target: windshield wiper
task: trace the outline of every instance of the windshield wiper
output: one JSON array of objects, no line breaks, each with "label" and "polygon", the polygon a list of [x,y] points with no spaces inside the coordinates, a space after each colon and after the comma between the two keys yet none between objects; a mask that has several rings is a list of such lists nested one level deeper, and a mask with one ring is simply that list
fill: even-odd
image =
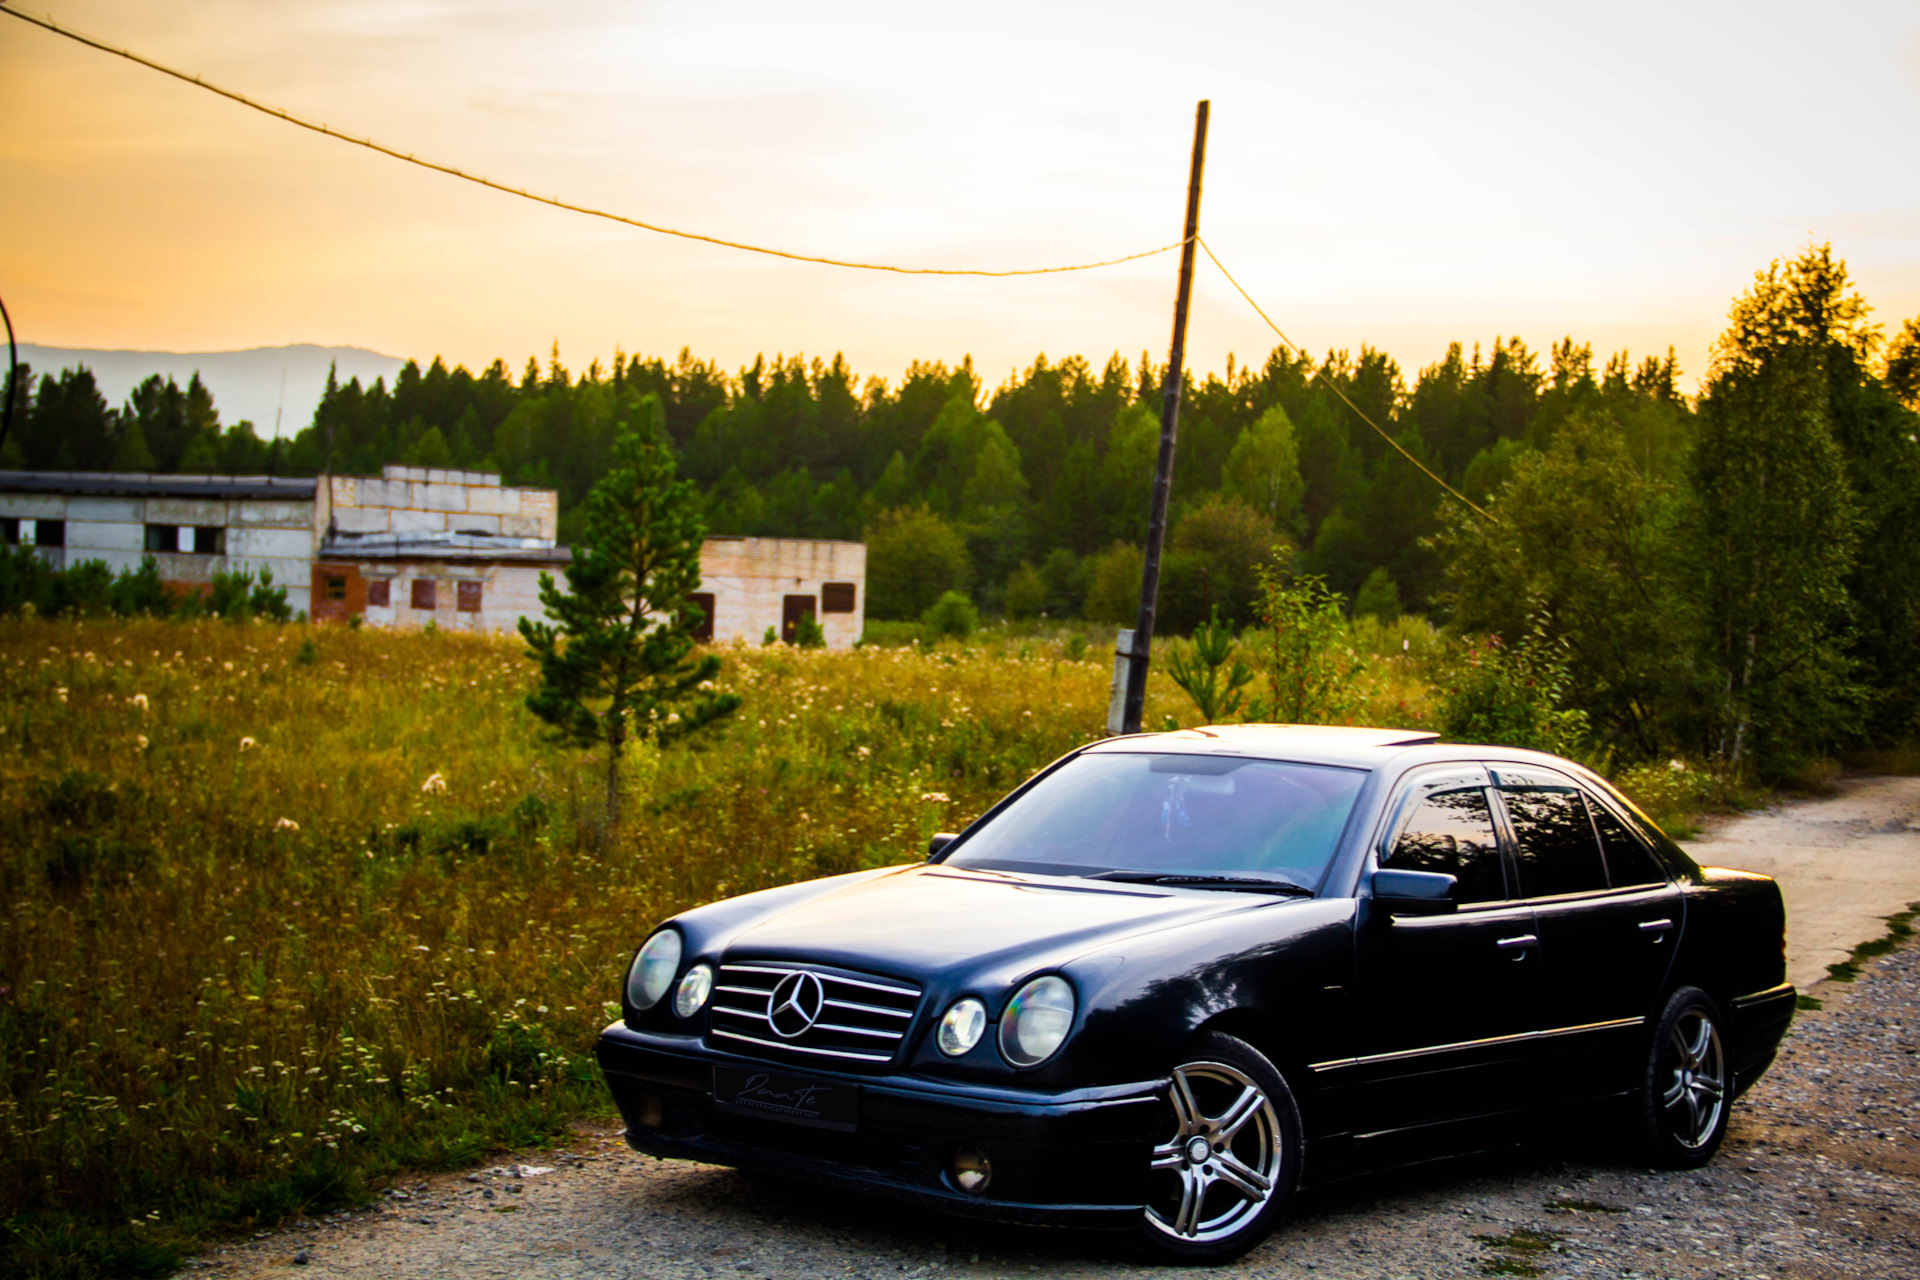
[{"label": "windshield wiper", "polygon": [[1097,874],[1086,878],[1127,883],[1159,884],[1172,886],[1280,893],[1295,896],[1313,896],[1315,891],[1283,877],[1266,877],[1220,874],[1170,873],[1160,872],[1117,870]]}]

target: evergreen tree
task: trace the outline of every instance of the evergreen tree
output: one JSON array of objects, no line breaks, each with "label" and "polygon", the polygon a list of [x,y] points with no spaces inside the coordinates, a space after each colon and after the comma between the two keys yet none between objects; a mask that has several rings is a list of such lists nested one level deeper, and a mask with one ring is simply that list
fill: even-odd
[{"label": "evergreen tree", "polygon": [[739,697],[711,690],[722,663],[715,654],[695,655],[693,633],[701,618],[689,599],[700,583],[699,554],[704,537],[692,484],[674,478],[674,464],[658,399],[648,395],[618,429],[612,467],[587,496],[584,532],[574,547],[565,590],[543,572],[539,596],[551,622],[522,619],[519,628],[540,671],[541,687],[526,701],[531,712],[553,727],[554,740],[585,749],[606,746],[606,817],[610,828],[620,821],[618,766],[629,741],[666,743],[710,727],[737,709]]}]

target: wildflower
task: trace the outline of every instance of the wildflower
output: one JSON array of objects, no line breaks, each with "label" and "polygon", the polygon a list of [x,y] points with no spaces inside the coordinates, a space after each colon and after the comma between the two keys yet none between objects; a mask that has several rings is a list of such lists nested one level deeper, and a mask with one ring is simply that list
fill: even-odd
[{"label": "wildflower", "polygon": [[281,817],[276,823],[274,827],[275,832],[284,831],[298,832],[300,829],[298,823],[291,819],[286,817]]},{"label": "wildflower", "polygon": [[866,746],[860,746],[857,750],[858,756],[863,759],[868,759],[871,755],[871,748]]},{"label": "wildflower", "polygon": [[429,794],[444,794],[447,790],[447,783],[442,773],[436,771],[428,776],[421,786],[422,793]]},{"label": "wildflower", "polygon": [[922,794],[920,798],[923,802],[946,803],[950,802],[950,798],[947,793],[937,792],[928,792]]},{"label": "wildflower", "polygon": [[1668,767],[1671,772],[1685,772],[1687,767],[1682,760],[1676,758],[1669,761]]},{"label": "wildflower", "polygon": [[149,701],[147,695],[140,693],[133,696],[130,700],[131,704],[139,709],[143,714],[147,712],[149,708]]},{"label": "wildflower", "polygon": [[68,700],[68,689],[64,687],[57,687],[55,691],[57,699],[60,703],[65,704]]},{"label": "wildflower", "polygon": [[257,746],[256,740],[250,736],[243,736],[239,742],[239,751],[244,752]]},{"label": "wildflower", "polygon": [[136,735],[136,742],[138,750],[145,751],[149,745],[149,739],[144,735]]}]

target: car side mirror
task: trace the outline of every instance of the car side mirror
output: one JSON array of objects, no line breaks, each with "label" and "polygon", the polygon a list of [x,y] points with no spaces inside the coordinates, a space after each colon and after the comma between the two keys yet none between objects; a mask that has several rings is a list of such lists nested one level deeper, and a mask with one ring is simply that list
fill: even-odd
[{"label": "car side mirror", "polygon": [[930,839],[928,847],[929,858],[936,857],[950,844],[959,837],[957,833],[941,832],[933,835]]},{"label": "car side mirror", "polygon": [[1409,870],[1382,869],[1375,872],[1371,880],[1372,894],[1377,904],[1388,913],[1402,915],[1432,915],[1453,913],[1459,908],[1454,896],[1458,879],[1450,874]]}]

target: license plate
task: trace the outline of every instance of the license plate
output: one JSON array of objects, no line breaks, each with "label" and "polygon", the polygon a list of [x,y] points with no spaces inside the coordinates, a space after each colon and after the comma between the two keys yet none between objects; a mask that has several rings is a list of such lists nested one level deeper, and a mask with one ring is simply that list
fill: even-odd
[{"label": "license plate", "polygon": [[857,1128],[859,1086],[764,1070],[716,1065],[713,1069],[715,1107],[720,1110],[835,1131],[852,1132]]}]

